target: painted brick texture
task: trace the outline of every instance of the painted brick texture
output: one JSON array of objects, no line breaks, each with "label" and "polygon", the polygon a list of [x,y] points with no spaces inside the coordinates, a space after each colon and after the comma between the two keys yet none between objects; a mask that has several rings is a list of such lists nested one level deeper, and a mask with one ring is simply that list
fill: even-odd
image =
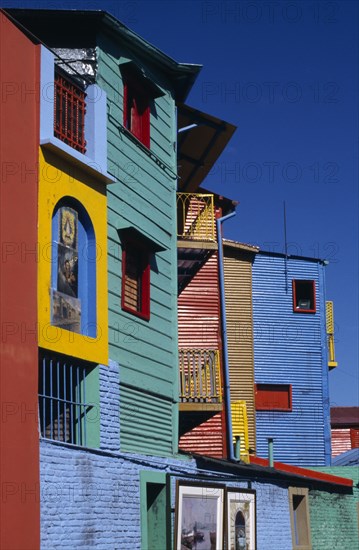
[{"label": "painted brick texture", "polygon": [[312,543],[313,550],[353,550],[359,547],[358,529],[359,469],[357,466],[351,467],[343,467],[319,468],[323,472],[348,478],[353,480],[353,495],[343,495],[336,493],[332,493],[321,491],[310,491],[309,500]]}]

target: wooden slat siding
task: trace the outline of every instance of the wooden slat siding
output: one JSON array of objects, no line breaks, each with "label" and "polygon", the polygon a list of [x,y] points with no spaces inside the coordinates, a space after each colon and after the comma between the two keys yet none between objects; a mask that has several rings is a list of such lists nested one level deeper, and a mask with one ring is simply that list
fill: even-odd
[{"label": "wooden slat siding", "polygon": [[[216,252],[208,259],[178,298],[178,341],[179,348],[194,349],[221,349],[220,322],[220,308],[218,278],[218,256]],[[180,438],[179,445],[182,449],[203,454],[210,456],[223,457],[224,453],[222,432],[223,426],[222,417],[219,413]]]},{"label": "wooden slat siding", "polygon": [[[160,156],[164,161],[172,164],[173,160],[173,150],[172,127],[171,114],[173,110],[173,104],[169,93],[161,97],[155,99],[155,110],[151,109],[150,118],[151,130],[150,135],[151,147],[151,151]],[[116,47],[119,56],[109,55],[101,49],[106,47],[106,43],[110,48],[109,42],[106,38],[102,38],[98,57],[102,80],[106,83],[106,92],[108,89],[108,97],[111,102],[111,114],[123,124],[123,91],[122,80],[117,87],[111,74],[115,66],[119,75],[118,60],[126,58],[131,59],[141,65],[141,60],[136,60],[135,56],[131,55],[127,55],[123,48]],[[156,71],[150,70],[156,79],[156,83],[160,86],[166,88],[167,84]]]},{"label": "wooden slat siding", "polygon": [[351,443],[351,439],[350,428],[343,428],[338,429],[331,429],[331,436],[332,458],[342,453],[351,449],[352,448]]},{"label": "wooden slat siding", "polygon": [[[118,44],[114,44],[109,36],[100,35],[98,39],[98,84],[106,91],[108,99],[108,169],[117,179],[117,183],[108,187],[108,219],[109,329],[109,356],[120,364],[121,401],[120,406],[120,444],[123,451],[140,451],[144,453],[168,455],[177,449],[176,432],[178,389],[178,356],[176,310],[177,306],[176,211],[176,180],[170,172],[176,173],[176,158],[173,146],[176,134],[174,113],[175,109],[171,90],[164,88],[165,95],[155,100],[156,109],[150,114],[150,151],[169,166],[170,170],[164,170],[126,135],[121,132],[119,126],[123,124],[123,84],[118,64],[119,60],[130,59],[141,65],[141,61]],[[122,266],[121,245],[117,228],[132,226],[164,247],[165,250],[152,256],[151,265],[150,320],[146,321],[121,310],[121,280]],[[160,75],[151,69],[159,86],[166,86]]]},{"label": "wooden slat siding", "polygon": [[180,440],[179,447],[183,450],[189,452],[194,452],[208,456],[218,458],[223,458],[223,426],[221,413],[218,413],[205,422],[194,428],[181,437]]},{"label": "wooden slat siding", "polygon": [[253,254],[238,250],[234,251],[224,246],[224,270],[226,305],[228,352],[229,360],[231,401],[246,400],[247,409],[248,431],[249,447],[255,450],[256,441],[255,432],[255,408],[254,385],[254,358],[253,335],[252,288],[252,268]]}]

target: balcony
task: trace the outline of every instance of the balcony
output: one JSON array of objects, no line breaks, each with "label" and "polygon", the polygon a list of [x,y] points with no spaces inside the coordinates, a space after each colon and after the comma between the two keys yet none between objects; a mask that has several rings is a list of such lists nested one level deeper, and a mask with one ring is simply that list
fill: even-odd
[{"label": "balcony", "polygon": [[179,356],[180,386],[180,405],[179,407],[181,411],[222,411],[222,397],[220,367],[220,355],[219,350],[197,349],[179,349]]},{"label": "balcony", "polygon": [[218,249],[216,233],[214,199],[213,194],[177,193],[177,237],[178,259],[178,279],[179,293],[181,292],[198,271],[211,254]]}]

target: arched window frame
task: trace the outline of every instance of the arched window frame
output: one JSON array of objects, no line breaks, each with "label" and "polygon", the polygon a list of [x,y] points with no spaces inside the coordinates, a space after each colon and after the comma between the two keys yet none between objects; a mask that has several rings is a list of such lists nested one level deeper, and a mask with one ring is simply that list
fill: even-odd
[{"label": "arched window frame", "polygon": [[[62,197],[53,210],[52,219],[52,236],[51,259],[52,263],[51,276],[51,324],[72,332],[77,332],[83,335],[95,338],[97,337],[96,287],[96,241],[94,228],[90,216],[82,204],[76,199],[72,197]],[[75,250],[65,245],[61,242],[60,231],[61,233],[60,220],[64,207],[76,213],[75,220],[76,226],[75,230],[77,243],[78,273],[77,278],[77,296],[70,296],[70,298],[58,289],[59,251],[68,248],[69,251]],[[80,309],[80,323],[79,330],[72,330],[68,328],[60,321],[55,319],[54,312],[54,301],[60,296],[70,303],[75,304],[74,300],[78,300],[78,305]]]}]

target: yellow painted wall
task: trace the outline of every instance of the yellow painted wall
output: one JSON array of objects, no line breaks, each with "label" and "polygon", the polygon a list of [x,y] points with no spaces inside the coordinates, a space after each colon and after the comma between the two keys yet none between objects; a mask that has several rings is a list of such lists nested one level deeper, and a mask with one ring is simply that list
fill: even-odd
[{"label": "yellow painted wall", "polygon": [[[104,185],[85,173],[76,165],[68,162],[53,152],[40,148],[39,159],[38,228],[38,339],[40,347],[93,362],[104,364],[108,364],[108,295],[107,272],[107,229],[106,190]],[[66,196],[73,197],[82,203],[92,221],[96,238],[97,258],[96,286],[97,334],[95,338],[79,334],[51,325],[51,266],[52,218],[54,209],[59,200]]]}]

